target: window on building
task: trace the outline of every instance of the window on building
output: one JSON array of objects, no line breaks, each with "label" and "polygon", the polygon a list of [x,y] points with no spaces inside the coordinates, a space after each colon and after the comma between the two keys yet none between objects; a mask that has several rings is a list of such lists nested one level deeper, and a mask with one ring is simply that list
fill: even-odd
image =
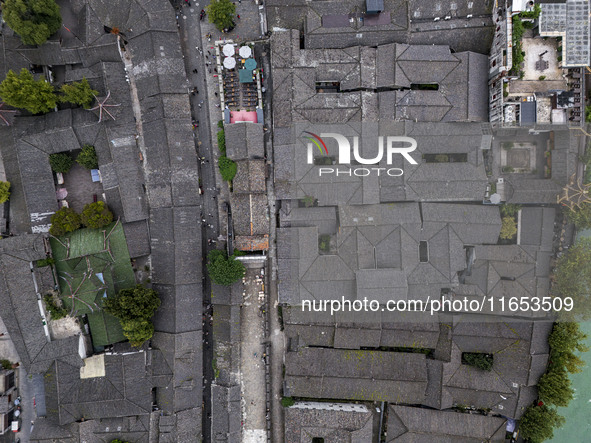
[{"label": "window on building", "polygon": [[315,84],[316,92],[319,93],[336,93],[340,92],[340,82],[316,82]]},{"label": "window on building", "polygon": [[459,163],[467,162],[468,157],[467,153],[449,153],[445,154],[423,154],[422,159],[427,163],[454,163],[461,162]]},{"label": "window on building", "polygon": [[411,90],[435,90],[435,91],[439,89],[439,85],[436,83],[415,83],[411,84]]},{"label": "window on building", "polygon": [[324,443],[325,441],[325,439],[321,437],[315,437],[312,439],[312,443]]},{"label": "window on building", "polygon": [[420,262],[428,262],[429,260],[429,256],[428,245],[427,241],[420,241],[419,244],[419,258]]},{"label": "window on building", "polygon": [[318,157],[314,157],[313,161],[314,165],[322,165],[320,166],[332,165],[335,163],[336,159],[335,157],[329,156],[316,156]]}]

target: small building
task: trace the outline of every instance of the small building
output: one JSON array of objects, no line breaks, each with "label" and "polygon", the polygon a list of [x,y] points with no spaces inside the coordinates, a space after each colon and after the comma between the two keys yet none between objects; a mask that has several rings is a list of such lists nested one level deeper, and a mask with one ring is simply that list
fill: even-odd
[{"label": "small building", "polygon": [[0,435],[2,435],[8,431],[9,431],[11,423],[13,419],[14,409],[14,401],[17,396],[15,381],[15,372],[11,369],[2,369],[0,372]]},{"label": "small building", "polygon": [[384,9],[384,1],[382,0],[366,0],[366,10],[367,14],[377,14],[381,13]]}]

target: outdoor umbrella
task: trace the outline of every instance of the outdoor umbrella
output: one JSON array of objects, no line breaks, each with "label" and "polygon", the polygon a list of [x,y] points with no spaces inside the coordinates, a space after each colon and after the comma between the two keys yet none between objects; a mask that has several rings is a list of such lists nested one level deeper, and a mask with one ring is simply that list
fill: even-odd
[{"label": "outdoor umbrella", "polygon": [[234,55],[235,54],[235,50],[233,45],[231,44],[225,44],[223,47],[223,53],[224,55],[229,57]]},{"label": "outdoor umbrella", "polygon": [[251,48],[248,46],[242,46],[241,48],[240,46],[239,53],[240,57],[244,58],[248,58],[251,56],[252,52]]},{"label": "outdoor umbrella", "polygon": [[254,70],[255,69],[257,65],[256,61],[252,58],[250,58],[246,60],[245,64],[245,68],[250,70]]},{"label": "outdoor umbrella", "polygon": [[223,66],[227,69],[232,69],[236,66],[236,62],[235,58],[231,57],[226,57],[223,62]]}]

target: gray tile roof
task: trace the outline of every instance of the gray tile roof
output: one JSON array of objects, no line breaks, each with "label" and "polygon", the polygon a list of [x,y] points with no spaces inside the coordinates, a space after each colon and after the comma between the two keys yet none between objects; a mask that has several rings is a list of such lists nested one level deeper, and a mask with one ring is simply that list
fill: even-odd
[{"label": "gray tile roof", "polygon": [[377,413],[371,408],[364,405],[341,403],[298,402],[294,405],[285,409],[285,441],[290,442],[300,441],[301,435],[311,435],[335,441],[346,441],[354,443],[370,442],[376,434]]},{"label": "gray tile roof", "polygon": [[233,160],[262,159],[264,155],[263,125],[259,123],[241,122],[232,124],[228,124],[224,126],[225,137],[226,141],[226,152],[228,157]]},{"label": "gray tile roof", "polygon": [[447,411],[438,411],[429,409],[390,405],[388,412],[388,433],[387,442],[409,442],[426,443],[435,441],[443,443],[460,442],[477,442],[481,441],[500,442],[505,442],[505,428],[506,418],[492,417]]}]

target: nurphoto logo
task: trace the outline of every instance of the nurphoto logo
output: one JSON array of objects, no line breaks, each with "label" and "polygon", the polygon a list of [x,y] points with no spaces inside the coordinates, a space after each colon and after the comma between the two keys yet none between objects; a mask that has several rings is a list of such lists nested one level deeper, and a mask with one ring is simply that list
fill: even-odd
[{"label": "nurphoto logo", "polygon": [[[417,148],[417,141],[411,137],[401,136],[379,136],[377,143],[377,154],[371,158],[364,158],[360,152],[359,140],[358,136],[347,137],[341,134],[332,132],[317,134],[304,130],[302,137],[308,140],[307,147],[307,163],[324,166],[318,169],[319,176],[328,175],[367,176],[371,174],[380,175],[384,173],[390,176],[401,176],[404,172],[401,168],[371,167],[358,167],[344,168],[333,167],[337,165],[351,165],[351,153],[355,161],[361,165],[378,165],[386,155],[386,165],[392,165],[394,155],[398,154],[411,164],[416,165],[417,163],[410,154]],[[327,146],[328,138],[337,142],[337,154],[334,158],[330,156]],[[331,160],[327,164],[326,159]],[[352,145],[348,139],[352,140]]]}]

